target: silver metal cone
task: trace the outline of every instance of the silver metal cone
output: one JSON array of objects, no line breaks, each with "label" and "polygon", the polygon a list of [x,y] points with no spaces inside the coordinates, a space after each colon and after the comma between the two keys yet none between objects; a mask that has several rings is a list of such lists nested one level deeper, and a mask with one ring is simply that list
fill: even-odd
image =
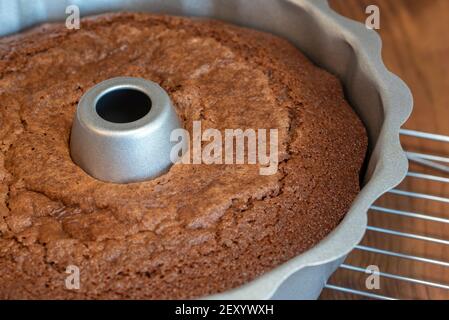
[{"label": "silver metal cone", "polygon": [[167,171],[172,164],[170,154],[173,144],[170,140],[171,131],[182,127],[168,95],[158,84],[144,79],[128,77],[117,77],[102,82],[89,89],[81,98],[73,122],[70,143],[71,157],[76,164],[93,177],[106,182],[125,183],[147,180],[158,176]]}]

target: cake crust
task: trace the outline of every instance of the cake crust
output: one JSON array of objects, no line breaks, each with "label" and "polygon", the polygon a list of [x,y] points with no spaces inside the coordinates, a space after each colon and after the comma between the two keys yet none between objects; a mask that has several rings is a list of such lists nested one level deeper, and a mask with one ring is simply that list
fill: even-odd
[{"label": "cake crust", "polygon": [[[44,25],[0,40],[0,299],[107,299],[194,298],[231,289],[253,279],[315,245],[339,224],[359,191],[359,174],[367,147],[365,128],[346,101],[338,78],[314,65],[287,41],[269,34],[242,28],[216,21],[137,13],[117,13],[82,19],[80,30],[67,30],[63,24]],[[84,92],[96,83],[117,76],[141,77],[159,83],[169,94],[185,128],[191,130],[193,121],[201,120],[203,129],[210,128],[277,128],[279,132],[279,170],[275,175],[261,176],[257,165],[175,165],[165,174],[150,181],[128,184],[105,183],[92,178],[71,161],[69,149],[70,130],[77,103]],[[80,290],[68,290],[65,285],[66,268],[71,265],[79,266],[80,272]]]}]

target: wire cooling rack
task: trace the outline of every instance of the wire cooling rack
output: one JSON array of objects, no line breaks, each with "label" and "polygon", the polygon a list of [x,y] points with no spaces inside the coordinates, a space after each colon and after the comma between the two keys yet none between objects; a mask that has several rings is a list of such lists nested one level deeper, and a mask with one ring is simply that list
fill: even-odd
[{"label": "wire cooling rack", "polygon": [[[407,151],[407,156],[411,164],[411,168],[405,181],[412,179],[425,188],[423,193],[403,187],[404,183],[388,192],[384,197],[400,197],[395,201],[381,200],[382,205],[375,204],[370,208],[369,221],[365,238],[348,257],[325,287],[322,298],[343,298],[395,300],[400,299],[423,299],[428,298],[449,299],[449,221],[449,200],[447,191],[449,186],[449,158],[437,155]],[[402,129],[400,134],[406,139],[419,139],[418,144],[441,143],[444,149],[449,146],[449,136],[438,135],[418,131]],[[377,274],[384,290],[366,289],[365,281],[369,274],[366,269],[368,265],[375,264],[379,262],[379,270]],[[427,205],[417,206],[421,208],[436,208],[433,213],[424,213],[417,210],[405,210],[396,207],[402,203],[407,203],[406,207],[415,209],[417,201],[426,201]],[[390,227],[390,223],[403,226],[431,224],[424,228],[417,228],[420,232],[407,232]],[[373,216],[382,214],[384,220],[388,227],[380,227],[373,223]],[[384,247],[394,247],[394,242],[401,242],[401,250],[391,250]],[[436,237],[428,234],[438,229],[441,233]],[[433,191],[443,191],[441,195],[430,194],[429,188]],[[418,254],[413,253],[418,247],[422,248]],[[387,272],[383,269],[394,269],[396,272]],[[441,186],[430,188],[433,183]],[[435,294],[432,290],[440,291]],[[407,253],[403,248],[407,248]]]}]

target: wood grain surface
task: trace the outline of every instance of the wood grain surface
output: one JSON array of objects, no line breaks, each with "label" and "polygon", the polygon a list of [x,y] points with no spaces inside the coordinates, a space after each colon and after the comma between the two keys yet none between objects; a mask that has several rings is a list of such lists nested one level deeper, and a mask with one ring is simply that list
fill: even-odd
[{"label": "wood grain surface", "polygon": [[[386,66],[405,81],[412,90],[415,103],[414,112],[403,128],[441,134],[449,136],[449,0],[330,0],[331,6],[338,12],[345,16],[363,22],[368,18],[364,11],[368,5],[374,4],[380,8],[381,23],[379,32],[383,40],[383,55]],[[366,273],[346,270],[340,268],[329,280],[329,284],[402,299],[449,299],[449,290],[441,287],[418,284],[405,281],[381,277],[380,290],[370,290],[365,287]],[[449,285],[449,267],[355,250],[348,257],[344,264],[365,268],[369,265],[378,265],[381,272]],[[367,246],[449,262],[449,243],[435,243],[368,231],[361,244]],[[369,225],[441,239],[449,241],[449,224],[387,214],[371,210],[369,214]],[[377,201],[376,205],[388,208],[414,212],[449,219],[449,203],[418,199],[392,194],[387,194]],[[449,183],[428,181],[409,177],[397,189],[405,190],[449,198]],[[449,143],[437,142],[403,136],[402,141],[405,150],[449,157]],[[366,297],[325,289],[321,295],[321,299],[366,299]],[[447,173],[429,169],[412,163],[409,171],[426,173],[449,178]]]}]

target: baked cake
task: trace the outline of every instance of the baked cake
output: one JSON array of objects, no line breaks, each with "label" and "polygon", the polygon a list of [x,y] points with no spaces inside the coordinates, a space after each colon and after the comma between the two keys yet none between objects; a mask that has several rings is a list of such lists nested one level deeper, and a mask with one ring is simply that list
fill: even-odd
[{"label": "baked cake", "polygon": [[[359,191],[359,175],[367,146],[366,130],[345,99],[340,82],[336,77],[317,67],[287,41],[272,35],[215,21],[146,14],[117,13],[82,19],[80,30],[67,30],[63,24],[47,24],[0,40],[0,299],[24,298],[39,299],[194,298],[225,291],[245,283],[314,246],[339,224]],[[101,81],[118,76],[133,76],[155,81],[167,91],[185,128],[191,130],[193,121],[201,120],[203,128],[277,128],[279,132],[279,171],[273,175],[260,175],[258,165],[175,165],[164,175],[149,181],[126,184],[114,184],[95,180],[72,162],[69,149],[70,131],[77,104],[84,92]],[[72,291],[65,286],[67,266],[80,267],[80,288]]]}]

